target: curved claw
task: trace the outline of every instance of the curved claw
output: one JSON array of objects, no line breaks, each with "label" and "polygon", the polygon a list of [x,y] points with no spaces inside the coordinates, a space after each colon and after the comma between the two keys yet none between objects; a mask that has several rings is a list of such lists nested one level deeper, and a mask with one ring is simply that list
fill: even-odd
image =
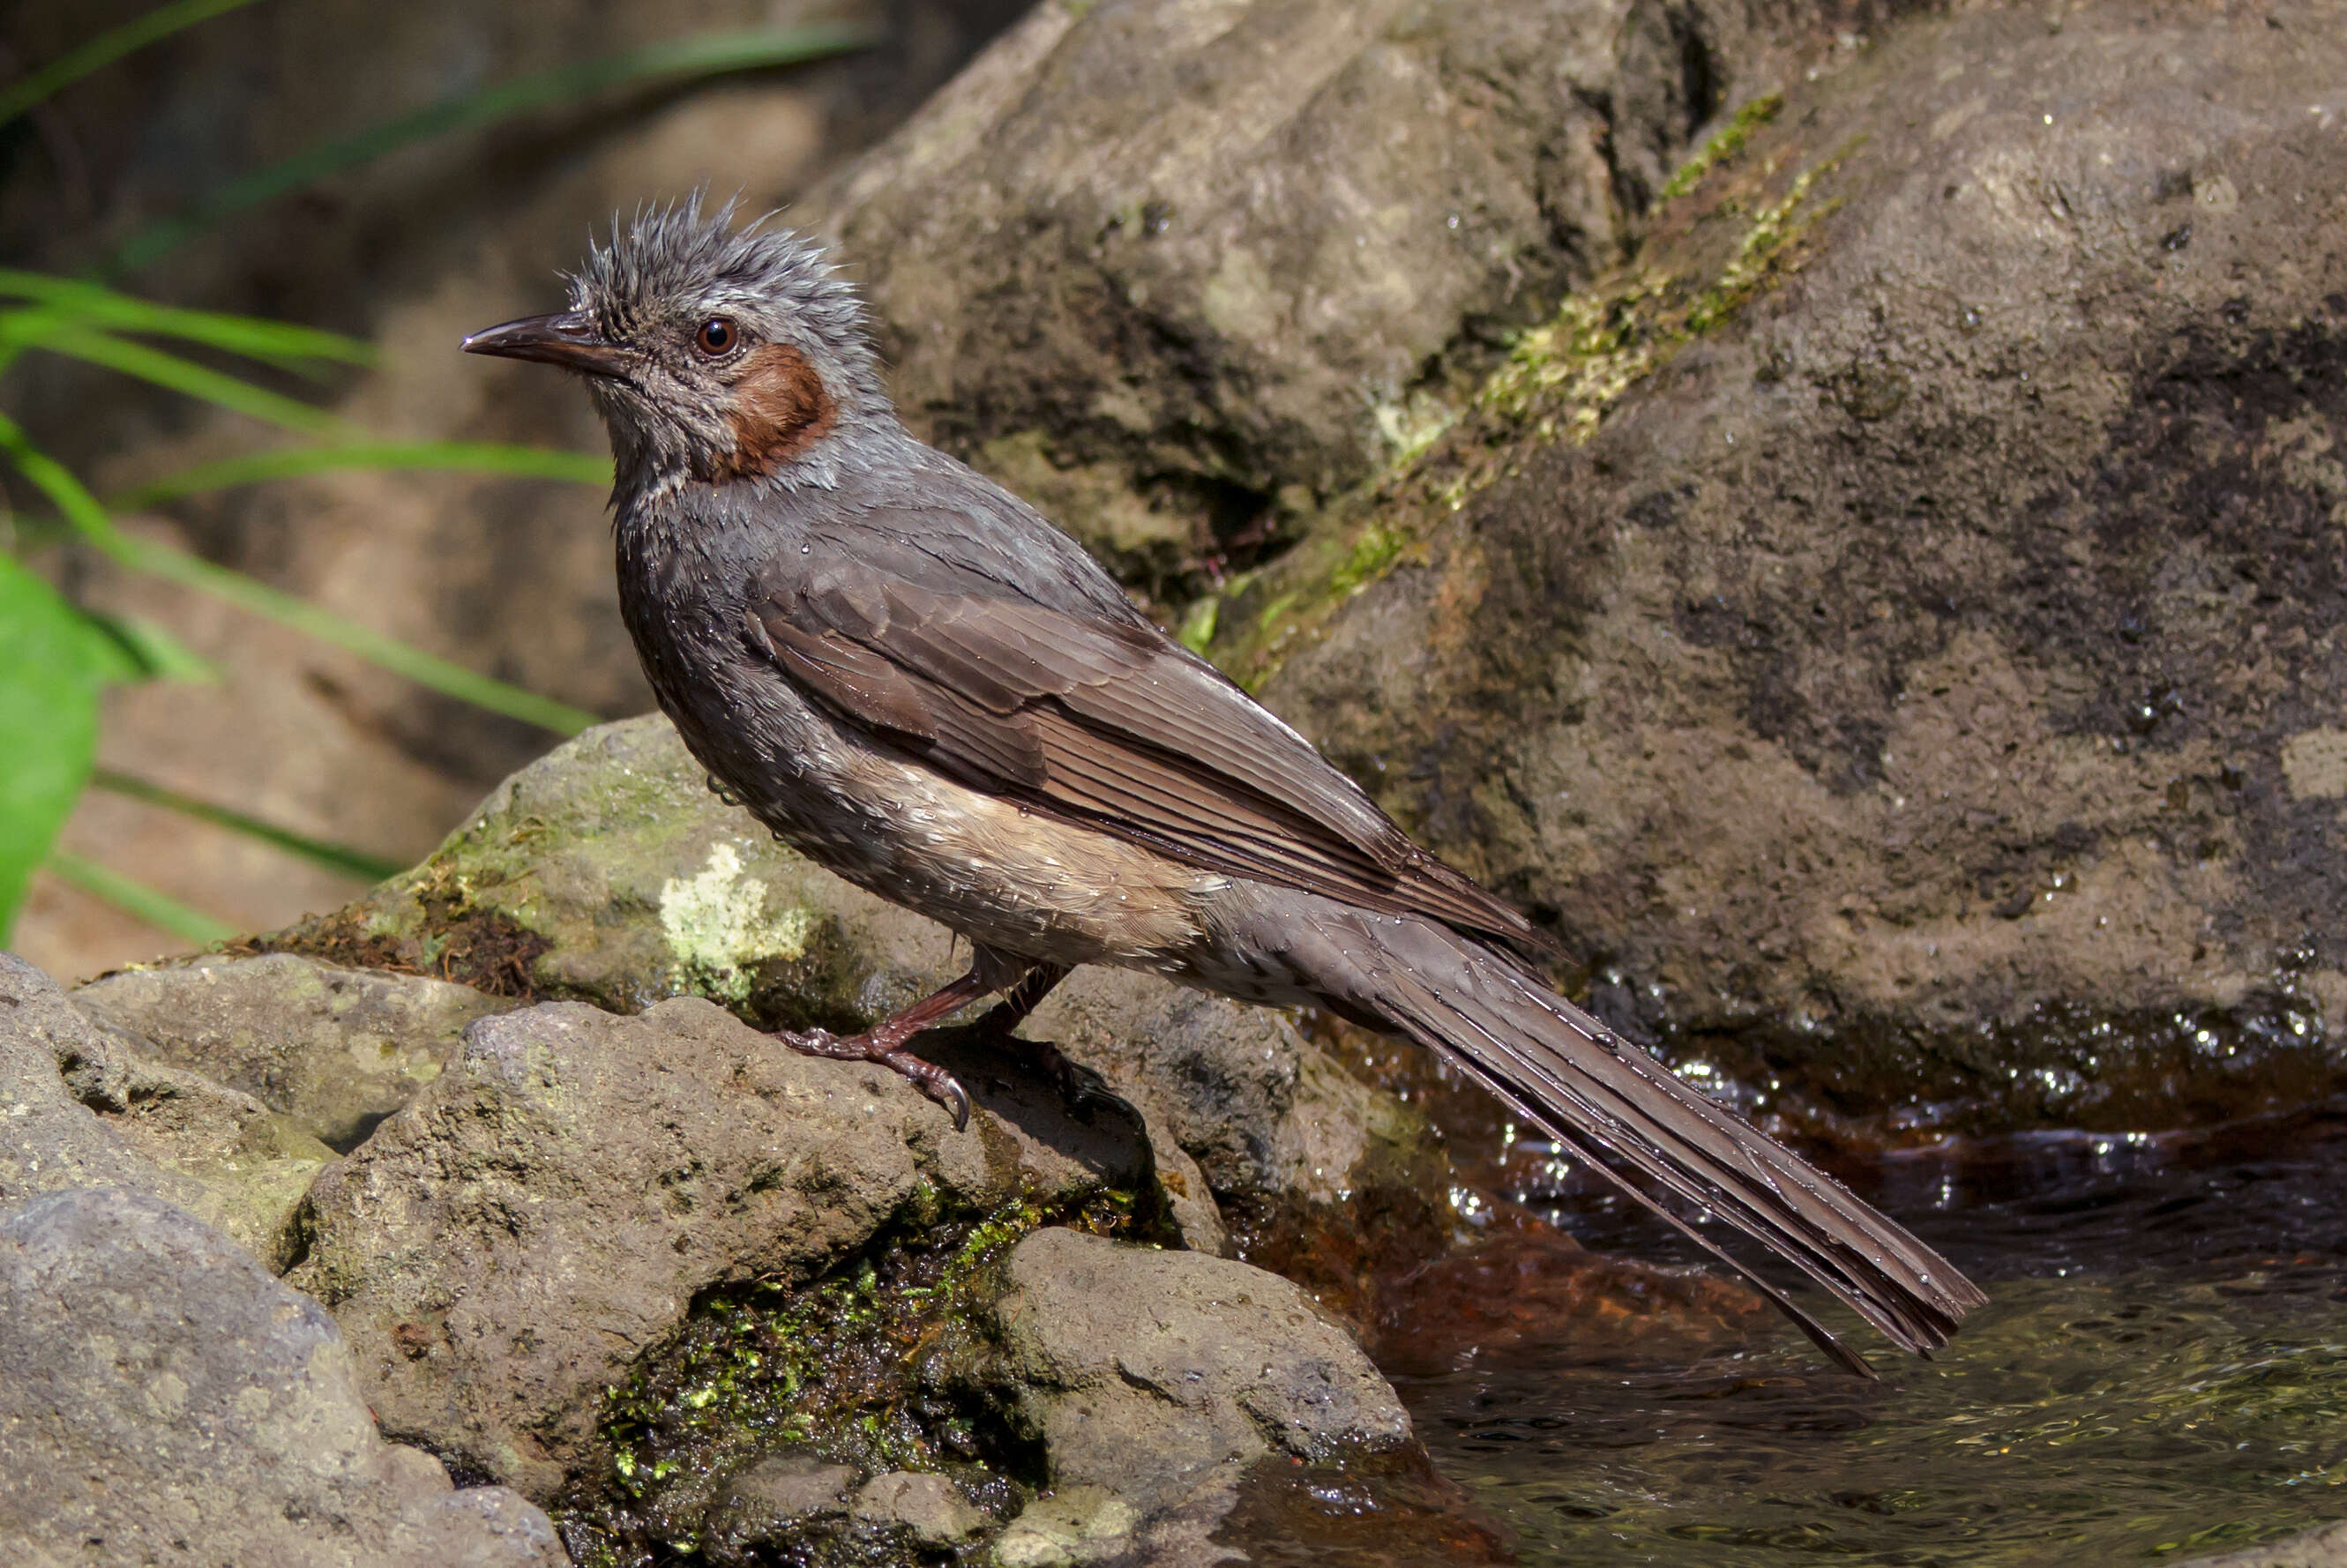
[{"label": "curved claw", "polygon": [[971,1104],[966,1091],[951,1074],[946,1074],[935,1081],[923,1081],[921,1086],[924,1091],[949,1112],[957,1133],[967,1132],[971,1112]]}]

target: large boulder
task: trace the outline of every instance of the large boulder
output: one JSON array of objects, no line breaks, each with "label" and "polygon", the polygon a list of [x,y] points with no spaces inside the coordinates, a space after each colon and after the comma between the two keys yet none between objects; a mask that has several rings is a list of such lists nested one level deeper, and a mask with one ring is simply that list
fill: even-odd
[{"label": "large boulder", "polygon": [[325,1301],[352,1339],[370,1400],[387,1428],[542,1500],[610,1455],[600,1428],[605,1392],[676,1332],[699,1296],[716,1286],[768,1278],[805,1283],[903,1233],[926,1246],[1008,1214],[1023,1228],[1048,1217],[1073,1217],[1116,1193],[1147,1235],[1163,1232],[1130,1208],[1147,1180],[1149,1148],[1130,1114],[1082,1123],[1061,1110],[1048,1084],[982,1071],[968,1080],[977,1109],[966,1133],[907,1081],[880,1067],[808,1059],[779,1048],[706,1001],[684,998],[629,1019],[574,1003],[547,1004],[476,1024],[459,1060],[313,1189],[305,1218],[305,1255],[289,1278]]},{"label": "large boulder", "polygon": [[546,1515],[503,1487],[454,1490],[440,1462],[421,1450],[384,1443],[371,1419],[334,1322],[313,1301],[278,1284],[241,1248],[181,1209],[120,1188],[88,1185],[0,1206],[0,1556],[36,1568],[87,1562],[217,1565],[271,1563],[297,1568],[553,1568],[569,1563]]},{"label": "large boulder", "polygon": [[[1144,1541],[1202,1542],[1235,1503],[1247,1464],[1274,1452],[1418,1451],[1395,1397],[1357,1348],[1287,1281],[1238,1263],[1179,1250],[1180,1219],[1154,1195],[1150,1140],[1130,1108],[1102,1103],[1071,1117],[1058,1085],[972,1033],[937,1043],[976,1102],[966,1132],[903,1079],[876,1066],[806,1058],[781,1049],[708,1001],[686,997],[631,1017],[553,1002],[478,1020],[448,1069],[314,1185],[303,1212],[303,1256],[287,1277],[327,1304],[351,1340],[364,1396],[388,1432],[555,1508],[577,1555],[630,1563],[676,1541],[704,1541],[712,1561],[885,1562],[988,1535],[1007,1562],[1092,1561]],[[1082,1488],[1097,1492],[1076,1556],[1020,1555]]]},{"label": "large boulder", "polygon": [[1213,651],[1435,845],[1552,922],[1611,1020],[1826,1133],[1854,1116],[1870,1137],[2044,1122],[2133,1128],[2208,1121],[2320,1097],[2343,1076],[2329,1036],[2347,999],[2338,908],[2347,678],[2332,538],[2346,493],[2335,438],[2347,406],[2347,182],[2335,97],[2347,51],[2333,7],[2282,4],[2246,16],[2169,5],[1975,12],[1900,26],[1746,107],[1676,180],[1636,258],[1519,342],[1456,426],[1419,460],[1326,512],[1312,538],[1221,602]]}]

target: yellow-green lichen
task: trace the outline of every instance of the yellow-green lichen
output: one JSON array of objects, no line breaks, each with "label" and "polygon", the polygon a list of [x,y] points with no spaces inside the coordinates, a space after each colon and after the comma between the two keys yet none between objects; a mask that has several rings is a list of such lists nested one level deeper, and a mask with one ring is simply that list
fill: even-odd
[{"label": "yellow-green lichen", "polygon": [[681,982],[715,999],[737,1003],[748,996],[755,966],[770,958],[792,961],[804,956],[814,923],[814,913],[801,906],[767,910],[768,889],[762,880],[744,875],[741,855],[731,843],[720,842],[712,847],[702,870],[690,877],[664,880],[660,897],[660,919]]}]

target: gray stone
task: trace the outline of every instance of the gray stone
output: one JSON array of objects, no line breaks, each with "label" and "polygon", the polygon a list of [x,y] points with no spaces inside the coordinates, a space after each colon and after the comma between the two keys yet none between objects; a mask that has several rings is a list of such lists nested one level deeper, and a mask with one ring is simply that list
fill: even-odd
[{"label": "gray stone", "polygon": [[459,1047],[463,1028],[476,1019],[516,1005],[514,1001],[426,977],[326,967],[289,953],[246,958],[206,955],[183,967],[130,970],[77,988],[70,998],[77,1007],[149,1059],[198,1072],[257,1098],[337,1151],[346,1152],[434,1078]]},{"label": "gray stone", "polygon": [[708,1002],[684,998],[629,1019],[573,1003],[547,1004],[476,1022],[459,1060],[313,1188],[307,1210],[308,1255],[289,1277],[329,1304],[353,1343],[366,1396],[388,1430],[543,1500],[598,1461],[603,1391],[677,1330],[697,1294],[719,1283],[807,1278],[860,1252],[886,1225],[918,1214],[929,1225],[1024,1204],[1069,1211],[1113,1184],[1138,1184],[1150,1162],[1132,1120],[1071,1121],[1053,1087],[1011,1071],[964,1071],[978,1111],[966,1133],[903,1079],[878,1067],[807,1059],[780,1048]]},{"label": "gray stone", "polygon": [[187,1213],[148,1196],[114,1188],[82,1187],[0,1207],[0,1556],[30,1565],[88,1562],[339,1568],[554,1568],[568,1562],[545,1515],[506,1489],[453,1490],[439,1462],[416,1450],[384,1444],[369,1417],[335,1325],[315,1302],[274,1282],[243,1250]]},{"label": "gray stone", "polygon": [[2267,1544],[2178,1564],[2177,1568],[2347,1568],[2347,1522],[2322,1527]]},{"label": "gray stone", "polygon": [[711,1562],[722,1565],[753,1563],[750,1548],[785,1543],[815,1528],[843,1519],[848,1513],[848,1497],[860,1478],[856,1470],[803,1454],[784,1452],[764,1457],[726,1481],[709,1513],[703,1553]]},{"label": "gray stone", "polygon": [[333,1154],[298,1126],[247,1095],[186,1071],[148,1061],[99,1032],[38,969],[0,952],[0,1199],[18,1199],[67,1187],[100,1184],[130,1188],[179,1205],[224,1229],[274,1268],[290,1258],[292,1215],[310,1183]]},{"label": "gray stone", "polygon": [[1031,1503],[1016,1517],[993,1544],[989,1558],[998,1568],[1059,1568],[1126,1555],[1133,1548],[1135,1530],[1142,1521],[1129,1502],[1107,1487],[1082,1483],[1059,1489]]},{"label": "gray stone", "polygon": [[938,1474],[897,1471],[876,1476],[858,1491],[853,1503],[855,1516],[866,1522],[902,1530],[918,1545],[938,1548],[954,1546],[981,1532],[990,1522],[988,1516],[972,1505],[947,1478]]},{"label": "gray stone", "polygon": [[1981,9],[1887,26],[1818,71],[1784,74],[1781,111],[1733,126],[1650,222],[1640,255],[1518,343],[1454,428],[1414,464],[1323,515],[1310,538],[1222,601],[1212,652],[1439,849],[1518,901],[1551,909],[1614,1021],[1751,1081],[1781,1081],[1772,1115],[1913,1114],[1949,1131],[2037,1123],[2130,1129],[2221,1120],[2322,1098],[2347,1079],[2335,1036],[2347,992],[2332,890],[2347,881],[2347,841],[2332,829],[2347,784],[2347,671],[2332,548],[2342,500],[2341,300],[2347,297],[2347,169],[2321,111],[2347,68],[2335,5],[2284,0],[2256,21],[2174,5]]},{"label": "gray stone", "polygon": [[805,208],[837,233],[886,323],[897,396],[917,425],[1020,488],[1133,579],[1177,598],[1224,534],[1292,514],[1429,440],[1448,415],[1464,368],[1491,360],[1493,340],[1623,253],[1649,200],[1700,124],[1787,55],[1760,25],[1768,7],[1622,0],[1532,0],[1503,6],[1409,0],[1163,0],[1105,5],[1049,0],[993,46],[893,138],[812,194]]},{"label": "gray stone", "polygon": [[[1003,1357],[994,1372],[1018,1420],[1044,1442],[1052,1488],[1102,1487],[1126,1508],[1129,1521],[1225,1509],[1247,1465],[1272,1453],[1322,1460],[1350,1449],[1402,1447],[1412,1440],[1408,1414],[1363,1353],[1291,1283],[1244,1264],[1192,1254],[1156,1253],[1053,1226],[1022,1239],[1009,1259],[1006,1293],[989,1308]],[[1114,1533],[1094,1522],[1092,1534]]]}]

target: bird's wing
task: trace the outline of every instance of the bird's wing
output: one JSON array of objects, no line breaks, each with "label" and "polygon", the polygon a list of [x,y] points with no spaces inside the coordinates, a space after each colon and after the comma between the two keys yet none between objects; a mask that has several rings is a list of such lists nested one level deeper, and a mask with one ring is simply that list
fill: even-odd
[{"label": "bird's wing", "polygon": [[1413,845],[1374,804],[1307,742],[1219,673],[1143,621],[1081,614],[999,592],[954,591],[843,559],[813,569],[766,573],[753,588],[750,621],[783,674],[843,720],[915,753],[962,784],[1147,845],[1201,867],[1306,889],[1383,912],[1422,914],[1506,941],[1539,943],[1524,916]]}]

